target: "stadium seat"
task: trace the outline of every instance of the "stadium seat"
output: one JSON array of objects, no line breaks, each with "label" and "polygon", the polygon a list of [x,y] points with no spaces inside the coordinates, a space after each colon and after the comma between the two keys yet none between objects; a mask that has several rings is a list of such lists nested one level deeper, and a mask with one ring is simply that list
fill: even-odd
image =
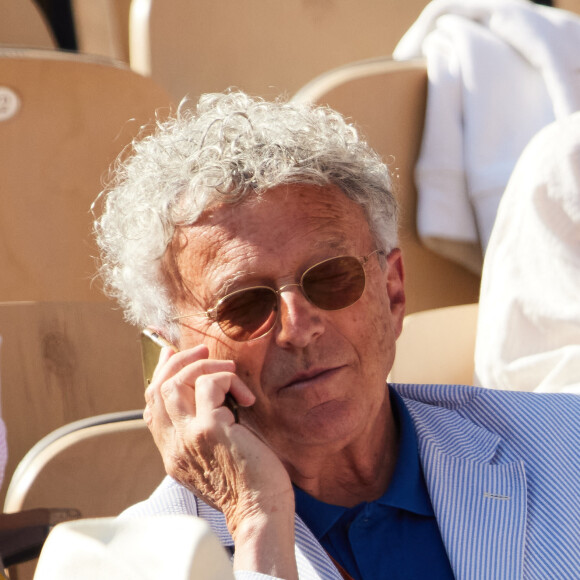
[{"label": "stadium seat", "polygon": [[179,101],[187,95],[196,102],[201,93],[221,91],[233,86],[268,99],[283,94],[290,95],[310,79],[326,70],[352,61],[391,53],[399,39],[418,16],[428,0],[410,0],[403,2],[388,0],[368,0],[363,3],[354,1],[316,0],[297,2],[274,2],[270,0],[245,0],[241,2],[227,2],[217,0],[132,0],[130,17],[130,64],[138,72],[151,76],[163,86]]},{"label": "stadium seat", "polygon": [[40,48],[47,49],[56,48],[56,41],[49,25],[42,11],[33,0],[0,0],[0,47],[11,47]]},{"label": "stadium seat", "polygon": [[474,356],[478,309],[477,304],[467,304],[418,312],[405,317],[401,336],[397,342],[397,350],[394,364],[389,377],[389,382],[402,383],[416,383],[472,385],[474,380]]},{"label": "stadium seat", "polygon": [[97,251],[92,239],[92,222],[91,205],[101,190],[110,165],[142,127],[155,119],[156,110],[168,110],[171,97],[151,79],[140,76],[125,66],[115,66],[108,61],[55,50],[0,50],[0,159],[0,272],[0,301],[45,300],[105,300],[98,286],[92,283],[96,267],[94,261]]},{"label": "stadium seat", "polygon": [[[480,279],[457,263],[437,255],[422,244],[416,230],[416,213],[417,197],[414,181],[414,167],[420,150],[426,102],[427,76],[425,63],[421,60],[398,62],[385,57],[357,62],[326,72],[305,85],[294,95],[293,100],[328,105],[342,113],[359,127],[371,145],[391,167],[394,191],[400,206],[400,246],[403,252],[406,282],[407,313],[453,305],[477,302],[478,298]],[[462,251],[461,244],[457,244],[456,251]]]}]

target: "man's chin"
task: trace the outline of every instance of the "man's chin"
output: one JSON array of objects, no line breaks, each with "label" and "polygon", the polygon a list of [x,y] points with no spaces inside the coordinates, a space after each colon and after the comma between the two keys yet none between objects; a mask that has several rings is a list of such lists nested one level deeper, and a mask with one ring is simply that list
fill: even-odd
[{"label": "man's chin", "polygon": [[326,446],[345,445],[363,429],[362,421],[357,421],[356,414],[352,408],[352,402],[343,400],[332,399],[317,404],[296,414],[282,416],[275,427],[276,438],[280,441],[288,441],[290,445],[297,446],[313,447],[319,445]]}]

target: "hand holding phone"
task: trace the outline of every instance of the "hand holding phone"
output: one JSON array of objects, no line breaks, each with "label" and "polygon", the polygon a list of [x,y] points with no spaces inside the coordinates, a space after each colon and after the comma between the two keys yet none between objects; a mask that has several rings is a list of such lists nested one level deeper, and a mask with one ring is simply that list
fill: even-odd
[{"label": "hand holding phone", "polygon": [[[141,343],[142,363],[145,389],[150,384],[159,359],[161,348],[168,347],[174,350],[174,352],[179,352],[176,346],[171,343],[154,330],[146,327],[141,334]],[[239,423],[239,419],[238,404],[229,391],[225,396],[224,404],[233,414],[236,423]]]},{"label": "hand holding phone", "polygon": [[[260,537],[271,538],[277,546],[280,538],[278,530],[283,527],[293,539],[294,521],[294,494],[288,473],[281,460],[253,427],[250,414],[244,424],[238,424],[237,405],[230,393],[234,392],[241,405],[247,408],[256,402],[255,396],[237,374],[234,360],[210,359],[208,346],[200,345],[180,352],[156,332],[147,329],[142,336],[145,375],[151,382],[146,394],[147,404],[143,415],[163,459],[166,471],[174,480],[194,492],[198,498],[223,513],[238,548],[242,549],[244,541],[253,540],[243,530],[261,528]],[[176,353],[163,352],[159,358],[162,347],[170,347]],[[226,405],[236,419],[225,410]],[[234,530],[242,530],[237,538]]]}]

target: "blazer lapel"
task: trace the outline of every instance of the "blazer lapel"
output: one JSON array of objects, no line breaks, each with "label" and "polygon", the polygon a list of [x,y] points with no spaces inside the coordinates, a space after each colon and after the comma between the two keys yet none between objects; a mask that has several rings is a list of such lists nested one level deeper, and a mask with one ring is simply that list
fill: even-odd
[{"label": "blazer lapel", "polygon": [[490,579],[522,579],[526,520],[526,486],[523,462],[503,459],[499,448],[504,445],[501,438],[465,419],[456,411],[405,400],[416,426],[423,468],[433,507],[448,555],[457,580]]},{"label": "blazer lapel", "polygon": [[299,576],[300,580],[343,580],[343,577],[327,553],[300,517],[296,513],[295,518],[295,528],[296,558]]}]

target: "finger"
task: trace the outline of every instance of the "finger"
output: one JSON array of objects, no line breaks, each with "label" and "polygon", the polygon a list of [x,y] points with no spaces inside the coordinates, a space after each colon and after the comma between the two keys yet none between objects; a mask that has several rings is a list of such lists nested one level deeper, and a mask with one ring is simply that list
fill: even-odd
[{"label": "finger", "polygon": [[159,374],[161,370],[167,363],[170,358],[176,353],[175,349],[169,346],[161,348],[158,361],[155,369],[153,373],[152,380],[155,380]]},{"label": "finger", "polygon": [[[146,406],[144,412],[144,419],[157,441],[156,434],[170,427],[172,423],[171,419],[168,414],[160,390],[164,377],[170,373],[172,368],[181,368],[179,361],[172,365],[168,362],[178,353],[172,346],[166,346],[161,349],[158,362],[150,384],[145,391],[145,396]],[[198,354],[204,355],[203,351]]]},{"label": "finger", "polygon": [[[152,400],[161,399],[166,415],[159,415],[165,425],[169,422],[175,423],[187,417],[195,417],[197,414],[196,397],[195,393],[197,383],[201,377],[213,377],[222,374],[234,377],[228,384],[236,384],[235,390],[239,390],[238,384],[241,380],[232,372],[236,370],[233,361],[226,361],[211,359],[205,359],[193,362],[183,368],[176,374],[161,384],[156,383],[151,386],[148,395]],[[225,385],[215,399],[215,406],[222,404],[226,393],[229,387]],[[243,396],[244,401],[248,400],[249,396],[245,392]]]},{"label": "finger", "polygon": [[147,403],[143,415],[144,420],[153,437],[156,444],[160,450],[165,449],[168,438],[170,438],[173,428],[173,423],[168,413],[164,402],[157,389],[153,390],[151,386],[147,389],[146,397]]},{"label": "finger", "polygon": [[172,352],[168,349],[163,348],[161,351],[159,361],[153,376],[153,381],[163,382],[175,374],[188,365],[199,360],[207,359],[209,355],[208,348],[204,345],[198,345],[196,347],[182,351]]},{"label": "finger", "polygon": [[[158,374],[146,391],[145,397],[149,410],[147,419],[151,422],[155,419],[161,425],[167,425],[186,414],[195,415],[195,399],[194,390],[197,379],[201,376],[222,372],[232,372],[236,369],[233,361],[226,361],[211,359],[199,359],[199,354],[208,355],[205,351],[192,349],[193,352],[184,353],[183,357],[180,353],[171,355],[165,362],[165,366]],[[248,394],[243,394],[242,398],[244,402],[248,400]],[[171,375],[179,369],[177,374]],[[249,402],[253,401],[250,397]]]},{"label": "finger", "polygon": [[233,381],[230,388],[230,392],[234,398],[237,404],[244,407],[248,407],[254,404],[256,400],[256,396],[254,394],[246,384],[240,379],[236,381]]},{"label": "finger", "polygon": [[174,354],[168,359],[163,368],[155,378],[155,382],[161,383],[169,380],[173,380],[178,384],[189,384],[190,387],[194,387],[196,379],[200,376],[206,374],[211,374],[217,372],[235,372],[235,363],[230,360],[209,359],[206,347],[194,347],[196,348]]},{"label": "finger", "polygon": [[226,394],[231,390],[239,390],[242,383],[241,379],[235,374],[230,372],[220,372],[209,375],[202,375],[197,379],[195,387],[195,403],[198,416],[211,413],[216,409],[223,406]]},{"label": "finger", "polygon": [[173,377],[161,385],[159,390],[163,403],[165,409],[170,419],[174,424],[187,416],[196,417],[195,390],[195,385],[198,374],[184,371]]},{"label": "finger", "polygon": [[161,385],[156,379],[145,389],[145,397],[146,405],[144,411],[143,417],[147,425],[151,431],[164,429],[170,427],[172,423],[165,405],[164,398],[161,393]]}]

